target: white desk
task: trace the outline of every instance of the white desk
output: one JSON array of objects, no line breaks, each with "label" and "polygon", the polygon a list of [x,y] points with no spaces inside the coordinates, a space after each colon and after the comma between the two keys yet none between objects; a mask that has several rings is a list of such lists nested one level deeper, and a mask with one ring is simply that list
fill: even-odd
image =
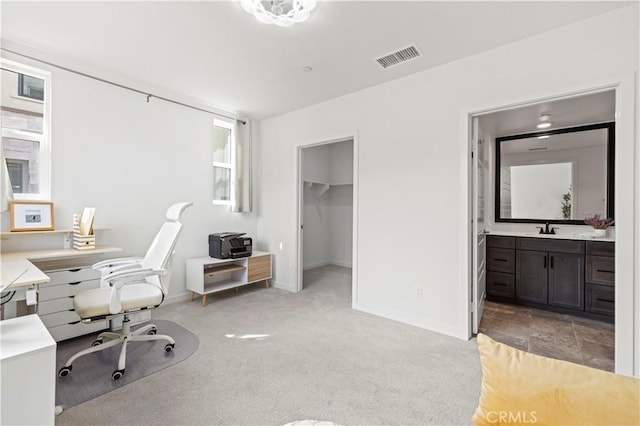
[{"label": "white desk", "polygon": [[1,388],[0,399],[0,424],[7,425],[53,425],[55,414],[55,391],[56,343],[47,330],[37,315],[29,315],[0,321],[0,369],[2,373],[0,377]]},{"label": "white desk", "polygon": [[50,260],[117,252],[122,250],[116,247],[102,246],[98,246],[92,250],[57,249],[49,250],[40,250],[16,252],[4,252],[0,254],[0,283],[5,284],[14,281],[9,287],[10,288],[29,286],[41,283],[49,282],[49,277],[29,261],[32,260]]}]

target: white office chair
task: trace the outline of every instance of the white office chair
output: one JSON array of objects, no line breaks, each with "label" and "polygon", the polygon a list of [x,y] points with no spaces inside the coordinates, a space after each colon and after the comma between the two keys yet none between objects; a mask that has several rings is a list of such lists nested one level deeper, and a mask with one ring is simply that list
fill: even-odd
[{"label": "white office chair", "polygon": [[85,323],[97,320],[112,319],[123,316],[121,333],[102,332],[93,343],[92,347],[79,352],[72,356],[58,372],[59,378],[71,374],[73,362],[79,357],[117,345],[122,344],[117,370],[112,373],[112,379],[117,380],[123,377],[125,370],[127,343],[138,341],[163,340],[168,342],[163,349],[167,352],[171,352],[175,346],[174,338],[166,335],[156,335],[157,327],[151,323],[131,332],[129,314],[157,308],[163,301],[168,289],[168,273],[175,245],[183,225],[179,222],[181,213],[194,203],[186,202],[172,205],[167,211],[166,216],[169,221],[164,223],[151,244],[144,258],[124,258],[107,260],[94,264],[93,268],[101,271],[101,284],[99,288],[81,292],[74,297],[74,309]]}]

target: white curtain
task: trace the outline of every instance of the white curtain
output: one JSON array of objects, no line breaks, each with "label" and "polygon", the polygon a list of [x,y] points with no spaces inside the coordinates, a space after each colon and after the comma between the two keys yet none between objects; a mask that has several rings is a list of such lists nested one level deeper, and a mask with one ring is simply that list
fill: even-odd
[{"label": "white curtain", "polygon": [[252,138],[252,122],[247,120],[245,125],[241,121],[236,120],[235,125],[236,147],[235,165],[236,169],[235,190],[235,203],[231,208],[231,212],[243,213],[247,213],[252,211]]},{"label": "white curtain", "polygon": [[13,200],[13,193],[8,171],[4,155],[4,150],[2,145],[0,143],[0,168],[1,166],[0,175],[0,211],[4,212],[9,210],[9,202]]}]

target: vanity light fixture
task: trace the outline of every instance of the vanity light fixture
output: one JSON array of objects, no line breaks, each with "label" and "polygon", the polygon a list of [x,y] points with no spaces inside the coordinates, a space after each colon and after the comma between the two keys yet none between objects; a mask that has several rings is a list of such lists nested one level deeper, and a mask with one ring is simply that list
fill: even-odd
[{"label": "vanity light fixture", "polygon": [[317,0],[269,0],[265,1],[257,0],[240,0],[242,7],[259,21],[268,24],[274,24],[279,26],[286,27],[293,25],[294,23],[306,21],[309,17],[311,12],[316,6]]}]

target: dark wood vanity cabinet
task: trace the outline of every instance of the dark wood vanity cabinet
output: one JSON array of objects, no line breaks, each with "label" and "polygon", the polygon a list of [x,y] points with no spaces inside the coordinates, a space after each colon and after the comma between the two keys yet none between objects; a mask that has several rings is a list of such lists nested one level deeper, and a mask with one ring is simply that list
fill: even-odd
[{"label": "dark wood vanity cabinet", "polygon": [[585,301],[585,310],[596,313],[613,316],[615,303],[614,299],[615,287],[615,248],[613,243],[601,242],[587,242],[586,251],[586,259],[585,290],[586,294]]},{"label": "dark wood vanity cabinet", "polygon": [[513,299],[515,295],[515,267],[516,263],[515,254],[515,238],[511,237],[491,236],[487,240],[487,250],[486,261],[487,273],[486,290],[488,295],[509,299]]},{"label": "dark wood vanity cabinet", "polygon": [[490,299],[534,306],[564,312],[592,312],[598,314],[613,315],[613,243],[543,238],[498,236],[487,235],[487,294]]},{"label": "dark wood vanity cabinet", "polygon": [[524,250],[518,250],[516,256],[516,287],[515,298],[520,301],[547,304],[548,294],[547,252],[543,252]]}]

